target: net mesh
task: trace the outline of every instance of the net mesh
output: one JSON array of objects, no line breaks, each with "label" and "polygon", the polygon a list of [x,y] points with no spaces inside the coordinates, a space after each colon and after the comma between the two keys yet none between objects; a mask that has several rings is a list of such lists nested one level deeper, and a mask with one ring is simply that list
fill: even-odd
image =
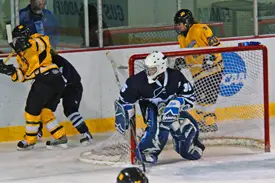
[{"label": "net mesh", "polygon": [[99,142],[88,151],[81,153],[80,158],[80,160],[87,163],[104,164],[108,165],[113,164],[120,164],[129,163],[130,161],[130,133],[129,131],[124,135],[119,134],[121,133],[115,132],[108,138],[102,142]]},{"label": "net mesh", "polygon": [[[264,107],[263,66],[264,58],[262,49],[223,52],[219,52],[219,48],[213,53],[208,53],[204,50],[198,50],[194,53],[187,51],[171,52],[167,53],[168,57],[168,65],[172,68],[178,68],[194,86],[196,95],[196,104],[193,110],[189,110],[190,114],[198,121],[200,129],[200,139],[207,145],[223,145],[246,146],[266,149],[265,142],[268,140],[269,132],[267,128],[267,122],[264,117]],[[82,153],[80,159],[85,162],[105,164],[130,163],[130,152],[134,148],[130,146],[129,133],[124,137],[116,132],[105,141],[99,143],[87,152]],[[144,59],[147,54],[143,54],[138,58],[133,57],[133,65],[130,65],[134,74],[138,73],[144,70]],[[138,140],[144,132],[144,125],[141,119],[139,110],[137,110],[137,116],[136,125]],[[200,72],[205,65],[204,64],[209,55],[215,55],[216,61],[215,67],[206,68],[206,73]],[[181,61],[183,57],[187,63],[187,67],[183,68]],[[217,68],[223,68],[221,72],[214,72],[210,72]],[[217,61],[222,57],[222,63]],[[191,64],[192,62],[197,64]]]}]

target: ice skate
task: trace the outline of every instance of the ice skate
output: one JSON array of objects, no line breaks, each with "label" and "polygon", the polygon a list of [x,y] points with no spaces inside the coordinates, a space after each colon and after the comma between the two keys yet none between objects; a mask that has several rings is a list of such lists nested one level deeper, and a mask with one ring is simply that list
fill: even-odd
[{"label": "ice skate", "polygon": [[33,144],[29,144],[26,140],[22,140],[18,142],[17,146],[17,150],[22,151],[26,150],[30,150],[34,148],[35,143]]},{"label": "ice skate", "polygon": [[61,138],[52,140],[51,141],[47,141],[46,144],[46,148],[49,149],[53,149],[53,148],[58,146],[65,149],[66,148],[68,147],[67,143],[68,139],[67,139],[66,135],[62,136]]},{"label": "ice skate", "polygon": [[81,134],[82,136],[82,138],[80,139],[80,143],[85,146],[88,145],[92,144],[93,138],[90,132],[88,132]]}]

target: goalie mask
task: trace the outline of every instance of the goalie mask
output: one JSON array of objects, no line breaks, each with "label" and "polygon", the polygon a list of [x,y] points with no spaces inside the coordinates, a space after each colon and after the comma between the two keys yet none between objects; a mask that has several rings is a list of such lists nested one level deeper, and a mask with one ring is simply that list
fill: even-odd
[{"label": "goalie mask", "polygon": [[143,174],[142,170],[136,167],[129,167],[131,168],[126,168],[122,170],[121,171],[118,176],[117,178],[117,182],[115,183],[149,183],[148,179],[144,173]]},{"label": "goalie mask", "polygon": [[20,52],[25,50],[31,47],[31,45],[28,41],[31,35],[32,34],[30,29],[25,25],[19,25],[15,27],[12,32],[13,45],[16,52]]},{"label": "goalie mask", "polygon": [[165,72],[167,68],[167,62],[168,60],[166,56],[162,53],[158,51],[154,51],[154,52],[148,55],[145,60],[145,68],[148,80],[149,85],[150,84],[154,83],[156,79],[157,79],[159,75]]},{"label": "goalie mask", "polygon": [[182,35],[186,36],[189,29],[195,22],[194,18],[191,11],[187,9],[181,9],[175,14],[174,19],[174,23],[175,29],[178,34],[182,34]]}]

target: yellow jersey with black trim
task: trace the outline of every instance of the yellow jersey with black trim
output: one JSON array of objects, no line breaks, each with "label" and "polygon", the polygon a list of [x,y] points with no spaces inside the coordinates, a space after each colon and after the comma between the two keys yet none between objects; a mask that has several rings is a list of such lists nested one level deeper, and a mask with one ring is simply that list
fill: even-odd
[{"label": "yellow jersey with black trim", "polygon": [[17,71],[16,73],[12,75],[12,80],[15,81],[24,82],[24,81],[33,79],[39,74],[58,67],[57,65],[52,63],[52,58],[50,53],[51,47],[49,39],[49,37],[44,35],[38,34],[34,34],[30,36],[29,42],[31,45],[31,47],[19,53],[16,58],[18,65]]},{"label": "yellow jersey with black trim", "polygon": [[[197,48],[202,47],[217,46],[221,46],[221,44],[219,40],[213,33],[211,29],[205,24],[193,24],[190,28],[186,36],[180,35],[178,37],[178,41],[180,45],[181,48]],[[189,67],[194,79],[197,80],[215,73],[219,72],[223,69],[222,56],[220,53],[218,53],[213,55],[217,56],[214,62],[214,67],[205,71],[202,67],[204,55],[195,55],[185,56],[185,59],[186,63]]]}]

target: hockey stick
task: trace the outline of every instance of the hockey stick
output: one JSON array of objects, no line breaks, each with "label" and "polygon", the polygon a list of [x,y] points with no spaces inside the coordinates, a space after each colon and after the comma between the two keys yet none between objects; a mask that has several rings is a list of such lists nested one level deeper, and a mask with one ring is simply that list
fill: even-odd
[{"label": "hockey stick", "polygon": [[[26,58],[19,52],[14,51],[16,50],[13,44],[13,40],[11,26],[10,24],[7,24],[6,27],[7,39],[8,37],[8,43],[13,50],[12,53],[17,53],[15,54],[19,55],[23,62],[24,62],[28,65],[29,65],[28,60],[27,62]],[[10,54],[9,56],[11,57]],[[7,59],[6,62],[8,61]]]},{"label": "hockey stick", "polygon": [[112,64],[115,68],[120,69],[128,69],[128,66],[125,66],[115,63],[113,58],[109,50],[107,53],[106,51],[106,56],[109,61],[111,61]]},{"label": "hockey stick", "polygon": [[109,61],[110,61],[112,65],[112,69],[113,69],[117,84],[118,88],[119,86],[119,91],[121,89],[121,85],[119,79],[118,72],[117,74],[116,68],[118,68],[113,59],[111,55],[110,56],[110,52],[106,52],[106,56]]},{"label": "hockey stick", "polygon": [[[114,71],[114,74],[116,79],[117,85],[119,88],[120,91],[121,86],[116,68],[117,68],[115,63],[109,51],[108,53],[107,51],[106,55],[107,59],[111,62],[113,71]],[[138,146],[138,142],[134,128],[135,127],[134,124],[134,119],[130,119],[130,121],[132,136],[134,136],[134,140],[135,140],[136,147],[140,156],[141,157],[141,151],[140,150]],[[143,168],[143,171],[146,172],[146,169],[144,161],[143,162],[142,157],[141,159],[141,163]]]},{"label": "hockey stick", "polygon": [[3,63],[7,63],[10,58],[14,55],[14,51],[13,51],[7,56],[9,57],[6,57],[3,61]]},{"label": "hockey stick", "polygon": [[[6,26],[6,30],[8,42],[9,45],[11,46],[13,42],[12,39],[11,25],[9,24],[7,25]],[[15,52],[13,51],[8,55],[9,56],[5,58],[3,62],[6,63],[7,63],[8,60],[12,57]]]}]

